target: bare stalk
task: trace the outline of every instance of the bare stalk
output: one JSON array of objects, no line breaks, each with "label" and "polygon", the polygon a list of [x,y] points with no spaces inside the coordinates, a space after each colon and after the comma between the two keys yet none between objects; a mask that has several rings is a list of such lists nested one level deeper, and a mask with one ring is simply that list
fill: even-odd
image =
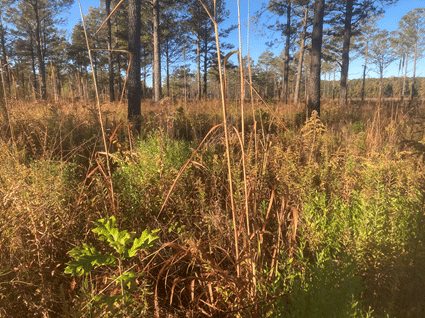
[{"label": "bare stalk", "polygon": [[[211,19],[214,26],[218,61],[218,65],[220,84],[221,99],[223,116],[223,123],[225,135],[226,151],[227,162],[228,170],[229,188],[231,205],[232,215],[234,228],[235,252],[235,259],[237,275],[238,279],[240,276],[239,252],[238,239],[238,234],[237,227],[235,206],[234,201],[233,189],[232,174],[230,156],[229,134],[228,130],[227,115],[227,110],[225,96],[225,85],[223,79],[223,73],[222,68],[220,46],[219,39],[218,26],[215,20],[211,15],[209,11],[201,0],[199,0],[201,4]],[[216,7],[216,0],[214,0],[214,7]]]},{"label": "bare stalk", "polygon": [[[241,137],[235,127],[233,127],[238,137],[240,143],[242,154],[242,165],[243,169],[244,187],[245,203],[245,207],[247,234],[248,239],[247,246],[248,249],[251,253],[251,240],[250,225],[249,216],[248,193],[248,183],[246,169],[246,165],[245,158],[246,158],[244,146],[243,141]],[[255,263],[251,257],[250,259],[252,275],[252,284],[251,288],[252,288],[251,292],[253,297],[255,296],[256,292],[256,268]]]},{"label": "bare stalk", "polygon": [[83,14],[80,0],[78,0],[81,17],[86,41],[86,44],[88,51],[90,63],[93,76],[95,91],[99,118],[102,134],[103,141],[106,154],[106,160],[110,187],[109,187],[111,198],[112,208],[112,212],[115,213],[114,193],[112,180],[112,176],[109,159],[109,151],[106,139],[106,136],[103,123],[99,96],[98,91],[97,82],[94,70],[93,62],[87,33],[85,25],[84,16]]},{"label": "bare stalk", "polygon": [[240,8],[240,4],[239,0],[237,0],[238,10],[238,21],[239,43],[239,55],[240,75],[241,97],[241,130],[242,140],[243,146],[245,143],[245,134],[244,115],[244,99],[245,95],[244,86],[244,80],[243,59],[242,50],[241,29]]}]

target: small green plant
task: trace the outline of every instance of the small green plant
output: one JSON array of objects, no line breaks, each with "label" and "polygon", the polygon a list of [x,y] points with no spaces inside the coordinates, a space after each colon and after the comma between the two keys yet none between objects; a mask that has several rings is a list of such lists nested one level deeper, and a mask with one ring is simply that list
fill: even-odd
[{"label": "small green plant", "polygon": [[[125,308],[132,304],[131,293],[137,289],[136,280],[144,273],[135,273],[129,269],[124,271],[123,264],[123,260],[132,258],[139,251],[152,247],[154,242],[160,238],[152,234],[160,230],[155,230],[150,233],[145,229],[139,238],[134,238],[134,233],[129,233],[125,230],[121,231],[116,227],[114,215],[107,220],[101,219],[94,223],[98,226],[91,231],[99,235],[99,240],[109,243],[109,246],[113,248],[116,252],[103,254],[96,250],[96,248],[84,243],[82,248],[77,247],[69,251],[69,255],[74,259],[68,263],[64,273],[74,276],[89,275],[95,267],[104,266],[118,266],[119,275],[110,277],[112,281],[109,285],[91,299],[85,306],[91,308],[91,302],[94,301],[98,303],[103,317],[111,316],[118,317],[122,311],[120,308]],[[121,288],[121,295],[114,295],[106,296],[101,293],[114,283]]]},{"label": "small green plant", "polygon": [[[163,201],[163,195],[164,189],[168,189],[173,179],[181,167],[190,157],[192,153],[190,142],[173,140],[160,130],[151,132],[145,139],[139,139],[132,153],[115,154],[118,159],[115,163],[118,165],[113,177],[114,185],[120,196],[121,201],[129,215],[144,215],[148,213],[158,211]],[[143,205],[137,204],[139,202],[146,202]]]}]

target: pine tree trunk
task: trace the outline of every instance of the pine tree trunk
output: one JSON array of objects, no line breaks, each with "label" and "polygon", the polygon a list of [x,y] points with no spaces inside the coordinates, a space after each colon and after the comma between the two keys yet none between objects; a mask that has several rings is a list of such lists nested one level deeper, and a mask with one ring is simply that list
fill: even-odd
[{"label": "pine tree trunk", "polygon": [[60,78],[60,73],[59,66],[58,66],[55,68],[56,72],[56,89],[58,96],[61,96],[61,92],[62,86]]},{"label": "pine tree trunk", "polygon": [[322,45],[323,23],[324,14],[325,0],[316,0],[315,2],[314,15],[312,37],[312,41],[310,73],[310,80],[308,96],[308,115],[310,116],[313,110],[317,111],[318,115],[320,115],[320,88],[321,66],[321,51]]},{"label": "pine tree trunk", "polygon": [[[122,88],[121,69],[121,55],[119,52],[116,56],[116,60],[118,79],[118,88],[119,96],[121,96],[123,88]],[[115,37],[115,42],[114,44],[116,49],[119,49],[119,44],[118,39],[119,38]],[[143,91],[142,97],[143,96],[145,96]],[[117,29],[118,28],[115,28],[115,32]]]},{"label": "pine tree trunk", "polygon": [[33,48],[33,38],[31,34],[30,36],[30,40],[31,58],[32,76],[32,78],[33,88],[36,93],[38,90],[37,77],[36,73],[36,69],[35,64],[36,64],[35,59],[36,59]]},{"label": "pine tree trunk", "polygon": [[169,45],[168,39],[166,40],[164,44],[165,49],[166,63],[166,78],[167,94],[168,98],[170,95],[170,76],[169,67],[170,63],[169,58]]},{"label": "pine tree trunk", "polygon": [[[115,100],[114,83],[114,73],[112,55],[112,36],[111,25],[111,21],[112,20],[108,19],[107,24],[107,38],[108,54],[108,58],[109,86],[109,100],[110,102],[114,102]],[[105,0],[106,11],[106,15],[109,16],[110,12],[111,0]]]},{"label": "pine tree trunk", "polygon": [[351,33],[351,23],[353,11],[353,0],[347,0],[346,5],[345,20],[343,40],[342,58],[341,73],[340,86],[340,90],[339,103],[340,107],[345,107],[347,99],[347,83],[349,64],[349,56]]},{"label": "pine tree trunk", "polygon": [[160,15],[159,6],[159,0],[152,0],[153,10],[153,49],[154,47],[153,58],[153,98],[154,102],[159,102],[161,99],[161,67],[160,54],[159,31],[159,13]]},{"label": "pine tree trunk", "polygon": [[207,39],[205,39],[204,48],[204,59],[203,72],[204,70],[203,79],[203,98],[206,99],[207,97],[207,60],[207,54],[208,44]]},{"label": "pine tree trunk", "polygon": [[405,68],[405,72],[403,80],[402,92],[401,96],[401,100],[403,100],[405,95],[406,83],[407,74],[408,64],[408,57],[406,54],[406,58],[405,63],[406,63]]},{"label": "pine tree trunk", "polygon": [[415,43],[414,60],[413,75],[412,80],[412,84],[410,94],[410,99],[413,99],[414,95],[416,95],[416,71],[417,55],[417,40]]},{"label": "pine tree trunk", "polygon": [[9,87],[8,88],[9,95],[11,92],[11,88],[10,86],[8,66],[6,66],[7,62],[7,58],[6,60],[7,54],[5,44],[5,32],[3,27],[1,13],[0,14],[0,43],[2,55],[0,62],[1,62],[3,72],[3,76],[5,83],[5,87]]},{"label": "pine tree trunk", "polygon": [[140,120],[141,110],[141,85],[140,62],[140,55],[141,19],[141,4],[139,0],[129,0],[128,5],[129,12],[128,15],[128,35],[129,39],[128,44],[128,49],[132,56],[132,59],[129,71],[128,80],[128,118],[135,126],[136,131],[140,132],[141,126]]},{"label": "pine tree trunk", "polygon": [[200,73],[200,47],[199,38],[197,41],[197,92],[198,100],[202,99],[201,98],[201,78]]},{"label": "pine tree trunk", "polygon": [[284,98],[283,102],[286,104],[288,102],[289,98],[289,51],[290,47],[291,27],[291,1],[287,0],[287,10],[286,39],[286,43],[284,57],[284,75],[283,73],[284,80],[283,91]]},{"label": "pine tree trunk", "polygon": [[301,42],[300,47],[298,64],[297,73],[296,83],[294,97],[294,102],[295,106],[298,106],[300,90],[300,86],[302,74],[303,61],[304,57],[305,47],[305,42],[307,31],[308,6],[307,8],[306,6],[305,13],[305,14],[303,22],[303,29],[301,37]]},{"label": "pine tree trunk", "polygon": [[36,0],[32,5],[35,15],[35,21],[36,25],[35,29],[36,51],[39,67],[39,71],[41,79],[41,98],[46,101],[47,97],[46,80],[45,67],[43,54],[41,28],[38,6],[38,0]]},{"label": "pine tree trunk", "polygon": [[363,103],[365,96],[365,88],[366,72],[367,68],[368,52],[368,46],[369,42],[367,42],[366,45],[365,59],[364,63],[363,74],[363,78],[361,92],[361,100]]}]

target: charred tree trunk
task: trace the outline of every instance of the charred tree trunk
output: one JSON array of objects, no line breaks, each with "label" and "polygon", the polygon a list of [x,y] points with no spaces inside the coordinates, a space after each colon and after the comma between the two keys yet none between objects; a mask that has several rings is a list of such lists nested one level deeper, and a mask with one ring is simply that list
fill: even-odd
[{"label": "charred tree trunk", "polygon": [[310,80],[308,96],[308,115],[310,116],[314,109],[320,116],[320,88],[321,66],[321,51],[322,45],[323,23],[324,14],[325,0],[316,0],[315,2],[314,15],[312,37],[311,61],[310,66]]},{"label": "charred tree trunk", "polygon": [[141,83],[140,60],[140,55],[141,19],[141,4],[139,0],[129,0],[128,6],[129,4],[128,26],[129,30],[128,37],[129,35],[128,49],[132,57],[128,78],[128,119],[134,123],[136,131],[140,132],[141,126],[140,120],[141,112]]}]

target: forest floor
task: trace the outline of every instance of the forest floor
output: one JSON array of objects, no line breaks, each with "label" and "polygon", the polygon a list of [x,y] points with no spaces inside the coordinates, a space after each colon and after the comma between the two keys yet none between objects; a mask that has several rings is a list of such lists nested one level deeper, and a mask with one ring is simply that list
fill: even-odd
[{"label": "forest floor", "polygon": [[1,108],[0,135],[0,317],[425,317],[425,105],[420,101],[351,101],[346,109],[337,108],[336,101],[323,100],[321,117],[306,118],[304,110],[277,103],[271,105],[279,120],[261,103],[245,105],[243,126],[237,103],[228,102],[230,133],[224,136],[220,101],[197,101],[142,105],[141,132],[136,137],[127,123],[125,105],[102,103],[103,139],[96,103],[79,101],[37,102],[11,100]]}]

